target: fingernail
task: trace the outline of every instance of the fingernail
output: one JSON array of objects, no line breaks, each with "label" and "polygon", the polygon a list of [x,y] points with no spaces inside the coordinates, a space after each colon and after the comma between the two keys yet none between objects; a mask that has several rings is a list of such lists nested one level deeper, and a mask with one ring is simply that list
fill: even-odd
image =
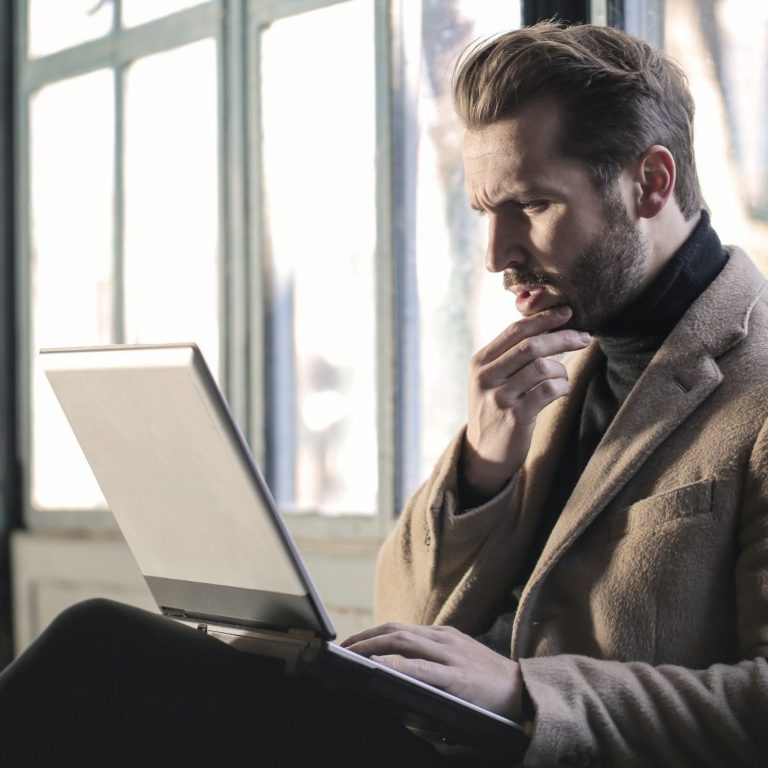
[{"label": "fingernail", "polygon": [[565,317],[571,314],[571,308],[566,305],[561,305],[555,308],[556,315],[559,316]]},{"label": "fingernail", "polygon": [[580,332],[579,335],[579,339],[580,339],[582,343],[587,344],[590,342],[591,338],[590,334],[586,332]]}]

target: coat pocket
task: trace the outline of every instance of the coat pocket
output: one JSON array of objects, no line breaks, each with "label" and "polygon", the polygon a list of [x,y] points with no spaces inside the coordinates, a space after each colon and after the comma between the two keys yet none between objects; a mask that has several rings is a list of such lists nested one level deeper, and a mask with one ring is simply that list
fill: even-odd
[{"label": "coat pocket", "polygon": [[616,511],[609,521],[610,538],[605,547],[602,576],[594,591],[596,623],[601,628],[605,645],[621,655],[632,648],[629,657],[656,663],[678,663],[693,667],[705,663],[730,642],[728,627],[733,615],[731,563],[732,545],[716,507],[717,483],[713,477],[654,495]]},{"label": "coat pocket", "polygon": [[711,514],[713,493],[713,477],[698,481],[653,495],[610,514],[607,527],[608,538],[612,540],[622,538],[637,531],[646,535],[651,531],[680,525],[690,518],[705,516]]}]

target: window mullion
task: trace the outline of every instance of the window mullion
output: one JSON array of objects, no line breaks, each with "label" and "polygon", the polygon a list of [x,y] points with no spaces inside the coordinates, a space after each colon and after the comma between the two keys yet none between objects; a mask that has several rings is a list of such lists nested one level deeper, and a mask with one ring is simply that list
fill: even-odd
[{"label": "window mullion", "polygon": [[397,445],[397,414],[401,405],[397,398],[397,372],[400,363],[397,342],[397,271],[394,235],[393,189],[392,82],[391,54],[393,42],[391,6],[388,0],[376,0],[374,16],[376,97],[376,273],[375,277],[376,295],[377,392],[379,451],[379,487],[377,516],[381,533],[385,534],[400,505],[399,480],[402,454]]},{"label": "window mullion", "polygon": [[247,125],[245,109],[247,72],[245,58],[246,35],[242,0],[225,0],[225,22],[219,47],[220,171],[220,197],[221,245],[220,264],[221,298],[220,309],[221,347],[223,351],[222,378],[230,406],[247,439],[251,439],[250,357],[247,310],[250,290],[249,260],[247,256],[249,237],[249,222],[246,214],[248,181],[246,166],[246,141]]},{"label": "window mullion", "polygon": [[248,378],[250,402],[249,423],[252,450],[258,462],[266,468],[267,444],[267,433],[265,404],[269,395],[267,370],[270,364],[267,352],[268,319],[273,300],[268,289],[266,257],[264,245],[265,224],[264,220],[263,169],[262,155],[263,141],[261,122],[261,103],[259,86],[261,77],[260,19],[249,10],[247,21],[245,86],[248,97],[245,119],[247,128],[245,145],[247,177],[247,218],[249,226],[245,258],[250,264],[248,276],[247,328],[249,357]]},{"label": "window mullion", "polygon": [[[124,173],[125,161],[124,148],[125,126],[124,95],[124,81],[125,67],[116,61],[113,69],[115,114],[114,127],[114,193],[113,212],[114,220],[112,282],[112,343],[123,343],[125,339],[125,309],[126,303],[124,273],[124,246],[125,198]],[[113,4],[112,31],[110,36],[114,39],[121,34],[122,12],[122,0],[112,0]]]},{"label": "window mullion", "polygon": [[122,343],[125,339],[125,308],[126,304],[124,272],[124,241],[125,203],[124,168],[125,164],[124,145],[125,128],[124,93],[124,67],[116,66],[113,71],[114,75],[115,118],[114,125],[114,205],[113,258],[112,287],[112,338],[114,343]]}]

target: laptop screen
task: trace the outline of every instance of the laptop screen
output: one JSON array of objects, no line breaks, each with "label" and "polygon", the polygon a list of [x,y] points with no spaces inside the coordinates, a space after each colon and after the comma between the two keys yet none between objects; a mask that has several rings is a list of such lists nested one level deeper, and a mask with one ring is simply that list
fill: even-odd
[{"label": "laptop screen", "polygon": [[335,633],[262,477],[198,348],[194,344],[176,345],[129,345],[40,351],[43,368],[140,569],[161,608],[170,613],[220,618],[231,623],[265,626],[301,626],[331,638]]}]

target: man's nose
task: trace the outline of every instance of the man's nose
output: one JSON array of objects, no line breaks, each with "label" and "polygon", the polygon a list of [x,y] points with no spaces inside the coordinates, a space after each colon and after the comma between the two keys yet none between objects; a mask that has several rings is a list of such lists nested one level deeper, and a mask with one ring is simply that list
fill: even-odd
[{"label": "man's nose", "polygon": [[508,217],[503,217],[497,214],[491,213],[488,217],[488,235],[485,262],[486,269],[490,272],[496,273],[501,272],[508,268],[519,268],[525,260],[525,253],[520,241],[521,233],[520,226],[511,221]]}]

